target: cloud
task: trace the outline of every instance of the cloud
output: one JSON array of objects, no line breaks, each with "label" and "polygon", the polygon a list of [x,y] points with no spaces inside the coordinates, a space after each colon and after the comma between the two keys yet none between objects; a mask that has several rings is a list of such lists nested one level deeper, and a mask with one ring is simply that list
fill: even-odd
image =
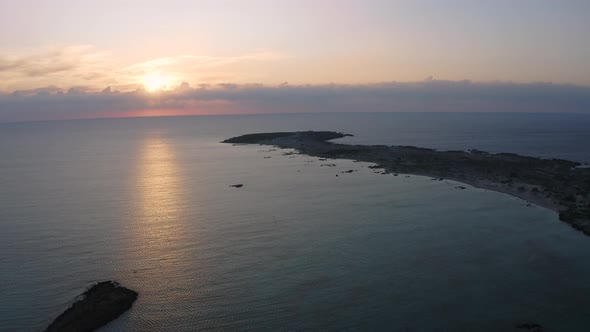
[{"label": "cloud", "polygon": [[154,59],[129,66],[123,69],[131,71],[140,70],[145,70],[149,71],[158,70],[165,70],[171,67],[182,66],[191,66],[203,68],[206,67],[216,67],[249,61],[266,61],[281,60],[289,57],[288,56],[277,52],[265,51],[259,51],[236,56],[211,56],[183,55]]},{"label": "cloud", "polygon": [[18,90],[29,90],[54,85],[67,89],[74,86],[82,86],[99,91],[108,85],[122,91],[130,91],[142,84],[145,76],[156,73],[161,73],[170,79],[170,84],[179,84],[183,81],[200,82],[208,81],[215,83],[251,79],[261,79],[259,72],[251,69],[252,65],[287,59],[287,55],[272,51],[265,50],[230,56],[215,56],[186,54],[126,63],[117,60],[113,54],[99,50],[91,45],[78,45],[60,48],[37,50],[30,53],[0,54],[0,91],[10,92]]},{"label": "cloud", "polygon": [[[109,87],[96,91],[83,86],[63,90],[55,86],[0,94],[0,122],[139,115],[146,114],[210,114],[255,113],[326,112],[390,112],[394,111],[413,112],[418,111],[441,112],[582,112],[590,113],[590,87],[544,83],[521,84],[501,82],[481,83],[462,81],[425,80],[421,82],[392,82],[352,85],[339,84],[317,85],[288,85],[267,86],[260,84],[242,84],[230,83],[210,85],[205,83],[192,88],[186,81],[171,90],[149,93],[139,87],[132,91],[122,91]],[[150,110],[157,110],[158,112],[141,113]]]},{"label": "cloud", "polygon": [[100,84],[104,83],[98,78],[106,78],[101,73],[109,73],[113,64],[107,53],[97,51],[94,47],[87,45],[79,45],[36,52],[32,54],[8,55],[0,55],[0,91],[12,91],[20,89],[31,89],[38,88],[59,83],[62,87],[80,85],[89,81],[95,81]]}]

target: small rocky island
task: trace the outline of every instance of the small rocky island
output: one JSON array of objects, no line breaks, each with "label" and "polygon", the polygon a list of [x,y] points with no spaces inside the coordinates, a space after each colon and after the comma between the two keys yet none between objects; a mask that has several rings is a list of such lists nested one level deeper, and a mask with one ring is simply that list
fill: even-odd
[{"label": "small rocky island", "polygon": [[121,286],[117,283],[112,281],[103,281],[95,284],[82,294],[81,298],[53,321],[45,331],[48,332],[62,332],[73,331],[71,332],[93,331],[105,325],[116,318],[129,309],[137,298],[138,293],[130,289]]},{"label": "small rocky island", "polygon": [[436,178],[453,180],[481,188],[509,194],[558,212],[560,219],[590,236],[590,169],[581,167],[580,163],[558,159],[545,159],[530,157],[509,153],[490,153],[478,150],[460,151],[439,151],[432,149],[409,146],[361,145],[351,145],[328,142],[330,140],[353,135],[327,131],[305,131],[249,134],[228,139],[221,143],[273,145],[278,147],[294,149],[302,154],[323,158],[346,159],[375,163],[387,173],[401,173],[428,176]]}]

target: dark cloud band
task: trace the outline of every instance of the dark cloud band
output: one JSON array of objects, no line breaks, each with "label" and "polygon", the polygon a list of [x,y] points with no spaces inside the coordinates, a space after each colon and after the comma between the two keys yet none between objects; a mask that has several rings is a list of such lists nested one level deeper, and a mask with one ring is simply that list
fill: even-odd
[{"label": "dark cloud band", "polygon": [[447,81],[430,80],[421,82],[406,83],[394,82],[358,85],[331,84],[327,85],[292,85],[266,86],[259,84],[231,84],[190,86],[186,82],[172,90],[149,93],[142,89],[129,92],[118,92],[108,88],[96,93],[83,88],[71,88],[67,92],[54,87],[0,94],[0,122],[99,117],[123,115],[130,111],[145,110],[160,110],[165,111],[182,110],[213,114],[244,113],[339,112],[356,112],[419,111],[442,112],[446,111],[469,112],[590,112],[590,87],[544,83],[521,84],[500,82],[492,83],[478,83],[467,81]]}]

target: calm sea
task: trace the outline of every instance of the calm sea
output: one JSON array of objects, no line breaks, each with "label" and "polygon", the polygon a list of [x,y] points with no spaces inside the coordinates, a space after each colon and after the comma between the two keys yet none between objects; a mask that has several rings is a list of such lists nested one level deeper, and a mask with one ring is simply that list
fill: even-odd
[{"label": "calm sea", "polygon": [[[358,135],[342,142],[366,144],[400,144],[449,149],[474,148],[590,162],[590,116],[545,114],[324,114],[221,116],[93,120],[0,124],[0,331],[41,331],[93,282],[111,278],[141,293],[132,309],[105,327],[103,331],[285,330],[510,331],[516,323],[537,322],[550,331],[585,331],[590,325],[590,239],[559,221],[554,213],[502,194],[477,189],[455,190],[456,183],[413,176],[376,174],[363,163],[341,160],[325,161],[258,146],[235,146],[218,143],[225,138],[251,132],[295,130],[338,130]],[[358,171],[350,174],[339,173],[350,168]],[[241,182],[244,188],[228,187]],[[336,167],[320,166],[332,162]]]}]

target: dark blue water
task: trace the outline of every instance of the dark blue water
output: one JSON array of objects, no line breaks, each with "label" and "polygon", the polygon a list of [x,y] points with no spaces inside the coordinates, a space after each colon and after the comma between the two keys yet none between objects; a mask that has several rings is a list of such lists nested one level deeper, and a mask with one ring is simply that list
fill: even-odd
[{"label": "dark blue water", "polygon": [[[224,138],[250,132],[317,129],[345,131],[358,135],[346,141],[367,144],[406,144],[447,149],[474,148],[589,161],[590,117],[581,115],[481,114],[319,114],[94,120],[11,124],[0,124],[0,331],[40,331],[71,303],[73,298],[96,280],[115,279],[140,292],[140,298],[127,314],[105,327],[104,331],[293,330],[507,331],[517,322],[535,321],[554,331],[581,331],[590,323],[587,307],[590,303],[589,238],[559,222],[553,212],[526,204],[513,197],[476,189],[456,190],[453,182],[438,182],[425,178],[374,174],[364,163],[336,160],[337,168],[321,167],[322,161],[304,156],[289,156],[265,147],[218,144]],[[244,183],[243,189],[228,188],[234,183]],[[349,168],[359,171],[351,174],[338,173]]]}]

